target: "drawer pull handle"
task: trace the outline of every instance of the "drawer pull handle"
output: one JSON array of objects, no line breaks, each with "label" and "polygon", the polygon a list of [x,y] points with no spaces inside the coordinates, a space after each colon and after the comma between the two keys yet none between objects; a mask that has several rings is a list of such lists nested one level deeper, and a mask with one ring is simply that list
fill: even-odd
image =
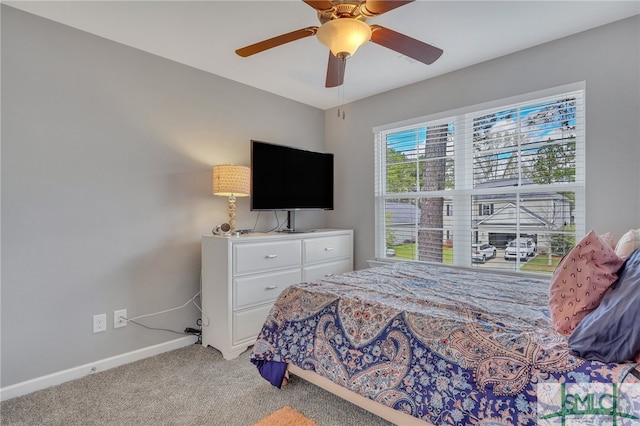
[{"label": "drawer pull handle", "polygon": [[323,250],[327,251],[333,251],[334,249],[334,247],[328,247]]},{"label": "drawer pull handle", "polygon": [[278,286],[276,285],[269,285],[271,286],[267,286],[266,289],[267,290],[272,290],[277,289]]},{"label": "drawer pull handle", "polygon": [[275,254],[271,254],[266,256],[264,256],[268,259],[273,259],[277,257],[277,255]]}]

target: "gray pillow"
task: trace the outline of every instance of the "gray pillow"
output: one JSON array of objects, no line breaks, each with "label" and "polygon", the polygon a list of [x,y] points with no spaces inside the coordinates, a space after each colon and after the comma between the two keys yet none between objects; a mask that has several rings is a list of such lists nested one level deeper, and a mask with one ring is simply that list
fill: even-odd
[{"label": "gray pillow", "polygon": [[569,344],[573,354],[588,360],[595,360],[605,362],[618,362],[631,361],[640,351],[640,248],[631,254],[618,272],[618,279],[604,296],[599,306],[591,312],[578,324],[569,338]]}]

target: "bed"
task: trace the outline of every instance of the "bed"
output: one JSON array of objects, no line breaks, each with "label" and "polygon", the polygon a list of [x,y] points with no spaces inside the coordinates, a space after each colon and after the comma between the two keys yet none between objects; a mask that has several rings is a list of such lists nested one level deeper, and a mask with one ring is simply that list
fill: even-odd
[{"label": "bed", "polygon": [[[283,291],[275,303],[252,350],[251,359],[265,378],[279,388],[289,373],[296,374],[349,400],[396,424],[448,425],[537,425],[537,386],[544,383],[625,382],[638,383],[634,362],[610,363],[591,361],[572,355],[566,338],[553,328],[549,313],[549,280],[426,264],[402,262],[328,277],[318,281],[294,285]],[[633,409],[640,413],[640,400]]]}]

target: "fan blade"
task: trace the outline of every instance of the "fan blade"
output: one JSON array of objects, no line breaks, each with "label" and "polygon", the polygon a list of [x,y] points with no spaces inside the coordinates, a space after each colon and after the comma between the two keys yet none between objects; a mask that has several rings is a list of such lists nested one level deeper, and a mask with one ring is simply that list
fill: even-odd
[{"label": "fan blade", "polygon": [[332,9],[334,5],[330,2],[332,1],[324,0],[303,0],[304,2],[313,8],[319,11],[323,11]]},{"label": "fan blade", "polygon": [[329,58],[326,78],[326,82],[325,87],[329,88],[339,86],[343,84],[345,72],[346,65],[346,61],[338,58],[329,51]]},{"label": "fan blade", "polygon": [[274,47],[316,34],[318,27],[312,26],[313,27],[308,27],[284,34],[235,50],[238,56],[247,57]]},{"label": "fan blade", "polygon": [[373,15],[371,16],[379,15],[409,3],[413,2],[415,0],[366,0],[364,7],[367,13]]},{"label": "fan blade", "polygon": [[419,61],[429,65],[436,61],[442,55],[443,50],[413,38],[378,25],[371,25],[372,32],[371,41]]}]

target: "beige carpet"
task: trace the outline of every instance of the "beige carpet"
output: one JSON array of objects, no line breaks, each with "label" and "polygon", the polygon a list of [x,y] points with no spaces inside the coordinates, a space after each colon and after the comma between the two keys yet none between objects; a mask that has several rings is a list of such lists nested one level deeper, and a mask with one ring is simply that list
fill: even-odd
[{"label": "beige carpet", "polygon": [[0,406],[0,425],[5,426],[110,426],[193,425],[250,426],[285,406],[292,407],[321,426],[389,426],[387,422],[295,376],[282,390],[272,386],[259,375],[256,368],[249,360],[249,350],[231,361],[224,360],[218,350],[193,345],[162,354],[3,402]]},{"label": "beige carpet", "polygon": [[269,415],[254,425],[255,426],[319,426],[316,422],[306,417],[291,407],[290,406],[286,406]]}]

